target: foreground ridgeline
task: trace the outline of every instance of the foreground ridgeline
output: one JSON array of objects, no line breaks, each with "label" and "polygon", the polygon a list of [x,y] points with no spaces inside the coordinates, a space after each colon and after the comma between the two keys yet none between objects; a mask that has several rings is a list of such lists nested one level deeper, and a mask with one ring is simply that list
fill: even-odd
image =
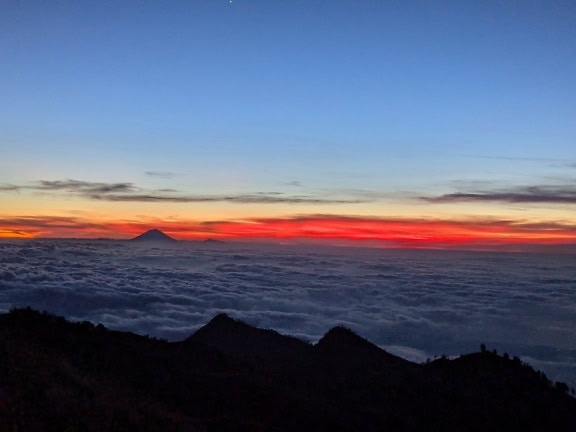
[{"label": "foreground ridgeline", "polygon": [[484,350],[451,360],[444,358],[420,365],[405,360],[388,353],[343,327],[332,328],[315,346],[271,330],[258,329],[220,314],[183,342],[168,342],[128,333],[112,331],[89,322],[71,323],[62,318],[28,309],[19,309],[0,316],[0,431],[83,431],[92,432],[115,431],[434,431],[576,431],[576,400],[570,396],[566,384],[549,382],[545,376],[519,361]]}]

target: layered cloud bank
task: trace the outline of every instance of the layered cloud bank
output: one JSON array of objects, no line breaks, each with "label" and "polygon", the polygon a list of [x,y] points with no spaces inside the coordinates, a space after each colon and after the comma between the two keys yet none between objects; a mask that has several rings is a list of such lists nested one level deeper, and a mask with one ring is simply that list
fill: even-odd
[{"label": "layered cloud bank", "polygon": [[576,275],[572,257],[504,253],[315,248],[221,244],[211,247],[205,244],[179,243],[166,248],[134,247],[127,242],[97,241],[0,241],[0,306],[5,310],[17,306],[30,306],[74,318],[101,322],[113,328],[129,330],[175,340],[184,338],[221,311],[258,326],[271,328],[314,341],[334,325],[342,324],[396,353],[417,361],[443,354],[451,355],[478,349],[480,343],[520,356],[556,378],[576,385],[576,296],[573,285]]},{"label": "layered cloud bank", "polygon": [[[576,252],[576,226],[566,210],[575,203],[576,192],[572,183],[498,188],[491,183],[480,188],[478,184],[457,184],[457,192],[424,196],[417,194],[355,189],[314,190],[303,187],[299,182],[291,182],[287,190],[204,194],[194,193],[177,188],[153,188],[140,186],[132,182],[101,182],[67,179],[63,180],[41,180],[24,184],[0,184],[0,192],[7,197],[38,197],[28,205],[43,210],[35,214],[15,212],[13,205],[9,213],[0,214],[0,237],[28,237],[129,238],[151,228],[158,228],[179,239],[219,238],[223,239],[314,240],[339,244],[348,241],[372,242],[372,246],[389,247],[531,250],[552,245],[562,246],[564,251]],[[167,180],[176,177],[176,173],[149,171],[145,177]],[[69,211],[52,211],[41,206],[43,202],[58,202]],[[518,206],[513,212],[502,212],[502,208],[488,206],[504,206]],[[69,206],[76,202],[90,207],[74,210]],[[450,211],[438,212],[438,208],[446,208]],[[195,214],[199,207],[207,209]],[[165,213],[168,206],[174,213]]]}]

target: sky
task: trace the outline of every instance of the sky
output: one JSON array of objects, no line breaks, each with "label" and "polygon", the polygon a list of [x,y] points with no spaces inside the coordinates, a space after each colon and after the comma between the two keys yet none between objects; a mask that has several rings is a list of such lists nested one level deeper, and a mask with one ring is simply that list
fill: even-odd
[{"label": "sky", "polygon": [[115,1],[0,1],[0,232],[0,237],[35,237],[128,238],[155,227],[179,239],[265,239],[284,242],[321,241],[397,247],[522,248],[576,243],[576,4],[571,1],[389,1],[259,0]]}]

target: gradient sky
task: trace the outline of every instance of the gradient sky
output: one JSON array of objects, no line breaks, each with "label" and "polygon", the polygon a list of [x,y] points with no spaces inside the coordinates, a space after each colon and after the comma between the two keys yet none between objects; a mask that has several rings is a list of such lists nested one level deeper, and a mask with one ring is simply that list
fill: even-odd
[{"label": "gradient sky", "polygon": [[130,237],[148,228],[158,227],[178,238],[247,238],[364,240],[387,246],[432,247],[488,247],[502,245],[576,243],[576,4],[572,1],[383,1],[259,0],[115,1],[31,0],[0,3],[0,237]]}]

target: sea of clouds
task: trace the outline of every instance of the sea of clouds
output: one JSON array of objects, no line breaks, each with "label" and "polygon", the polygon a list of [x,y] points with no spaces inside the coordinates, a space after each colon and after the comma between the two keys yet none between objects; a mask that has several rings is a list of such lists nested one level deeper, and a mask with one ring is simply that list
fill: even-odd
[{"label": "sea of clouds", "polygon": [[126,330],[172,340],[184,339],[221,311],[255,325],[315,342],[334,325],[344,325],[391,352],[418,362],[444,354],[451,356],[478,350],[482,342],[492,349],[516,355],[546,373],[551,378],[576,386],[576,265],[574,256],[507,253],[299,247],[293,246],[192,243],[181,242],[165,247],[114,241],[43,240],[5,240],[0,242],[0,310],[28,306],[65,316],[71,319],[99,322],[113,329]]}]

